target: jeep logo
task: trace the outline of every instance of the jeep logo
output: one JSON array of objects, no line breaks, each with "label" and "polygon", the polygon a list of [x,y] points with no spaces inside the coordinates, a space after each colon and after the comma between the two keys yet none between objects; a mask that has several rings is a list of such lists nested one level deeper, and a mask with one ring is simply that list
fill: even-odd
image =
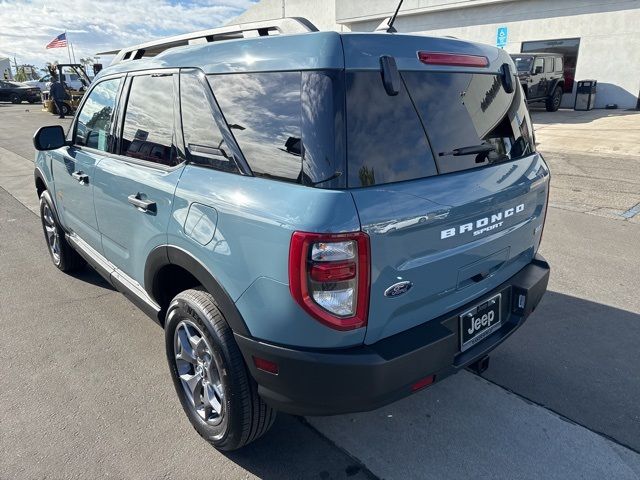
[{"label": "jeep logo", "polygon": [[501,227],[503,224],[503,220],[514,215],[514,214],[524,212],[525,204],[520,204],[514,207],[505,210],[505,211],[493,214],[489,217],[480,218],[474,222],[468,223],[441,231],[441,239],[444,239],[452,237],[458,234],[462,234],[468,232],[472,232],[473,236],[476,236]]}]

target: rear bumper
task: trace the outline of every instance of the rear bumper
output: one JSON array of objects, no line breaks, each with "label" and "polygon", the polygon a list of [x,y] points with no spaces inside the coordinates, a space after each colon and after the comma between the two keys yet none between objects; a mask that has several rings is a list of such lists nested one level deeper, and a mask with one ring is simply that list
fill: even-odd
[{"label": "rear bumper", "polygon": [[[265,343],[239,335],[236,338],[249,369],[259,385],[259,392],[266,402],[278,410],[297,415],[327,415],[372,410],[411,394],[414,382],[435,374],[435,381],[439,381],[467,366],[488,353],[520,327],[537,306],[547,287],[550,269],[543,257],[536,255],[533,261],[510,279],[481,298],[443,316],[372,344],[343,349],[327,350],[294,349]],[[488,337],[464,352],[460,353],[458,315],[484,298],[502,292],[502,311],[503,325]],[[277,376],[258,369],[254,365],[253,356],[276,362],[279,368]]]}]

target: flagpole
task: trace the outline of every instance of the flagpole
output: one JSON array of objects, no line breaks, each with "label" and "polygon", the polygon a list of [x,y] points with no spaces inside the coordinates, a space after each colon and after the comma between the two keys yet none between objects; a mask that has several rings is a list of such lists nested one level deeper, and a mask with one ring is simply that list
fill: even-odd
[{"label": "flagpole", "polygon": [[70,50],[69,49],[69,40],[66,30],[65,33],[65,37],[67,45],[68,54],[69,58],[69,63],[72,63]]},{"label": "flagpole", "polygon": [[72,42],[71,45],[71,49],[73,58],[73,62],[74,64],[77,63],[76,60],[74,48]]}]

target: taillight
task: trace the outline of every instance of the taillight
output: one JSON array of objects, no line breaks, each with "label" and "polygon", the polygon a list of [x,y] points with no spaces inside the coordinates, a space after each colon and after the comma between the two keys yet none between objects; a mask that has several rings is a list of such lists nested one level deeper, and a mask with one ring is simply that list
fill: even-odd
[{"label": "taillight", "polygon": [[341,234],[323,234],[303,232],[293,232],[291,240],[289,262],[289,283],[292,296],[302,308],[319,321],[332,328],[339,330],[351,330],[365,326],[367,322],[369,295],[369,238],[367,234],[360,232]]},{"label": "taillight", "polygon": [[541,226],[541,230],[540,237],[536,251],[538,250],[542,242],[543,235],[544,233],[544,228],[547,220],[547,216],[550,194],[550,189],[551,185],[550,182],[550,173],[549,175],[549,179],[547,185],[547,193],[545,207],[544,215]]},{"label": "taillight", "polygon": [[489,62],[487,57],[478,55],[473,55],[450,53],[430,52],[418,51],[418,59],[423,63],[430,65],[463,66],[461,67],[476,67],[480,68],[489,66]]}]

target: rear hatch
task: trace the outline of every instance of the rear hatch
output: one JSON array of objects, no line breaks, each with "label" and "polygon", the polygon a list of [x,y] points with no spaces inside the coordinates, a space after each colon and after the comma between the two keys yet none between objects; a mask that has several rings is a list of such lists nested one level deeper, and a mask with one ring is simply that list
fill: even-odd
[{"label": "rear hatch", "polygon": [[[456,40],[402,35],[354,34],[342,36],[345,53],[348,184],[360,216],[362,229],[369,234],[371,245],[371,293],[366,343],[371,343],[445,314],[487,294],[531,262],[539,244],[546,206],[549,174],[543,159],[535,150],[531,123],[512,60],[503,50]],[[393,78],[393,68],[381,69],[380,56],[393,57],[399,75]],[[410,287],[392,291],[391,287],[402,282],[412,282]]]}]

